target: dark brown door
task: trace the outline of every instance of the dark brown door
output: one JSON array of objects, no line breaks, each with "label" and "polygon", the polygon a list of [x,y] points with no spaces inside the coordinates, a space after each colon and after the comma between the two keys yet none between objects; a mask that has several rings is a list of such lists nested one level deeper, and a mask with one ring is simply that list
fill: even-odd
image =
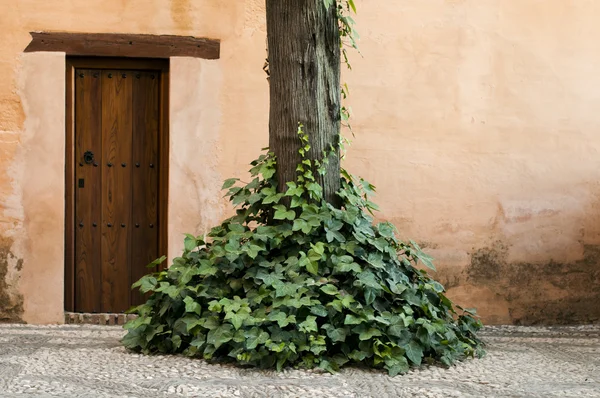
[{"label": "dark brown door", "polygon": [[76,68],[74,75],[74,223],[74,311],[79,312],[123,312],[132,306],[143,302],[143,297],[136,291],[131,290],[131,285],[149,271],[145,266],[158,257],[159,232],[159,167],[160,86],[161,72],[149,70],[90,69]]}]

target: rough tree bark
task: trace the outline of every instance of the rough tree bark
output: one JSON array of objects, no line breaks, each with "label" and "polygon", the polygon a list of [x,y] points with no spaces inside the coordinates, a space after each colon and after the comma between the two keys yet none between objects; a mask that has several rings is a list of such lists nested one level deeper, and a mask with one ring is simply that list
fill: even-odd
[{"label": "rough tree bark", "polygon": [[270,86],[269,148],[277,156],[277,172],[280,191],[285,191],[286,182],[296,180],[296,167],[300,160],[298,153],[300,142],[297,135],[298,123],[302,123],[310,139],[311,150],[308,156],[312,159],[322,159],[322,152],[329,149],[332,144],[336,151],[336,155],[331,157],[325,177],[317,176],[317,182],[323,187],[324,197],[329,202],[335,204],[337,200],[335,193],[340,187],[340,163],[338,150],[340,129],[340,41],[335,3],[326,10],[323,0],[266,0],[267,32]]}]

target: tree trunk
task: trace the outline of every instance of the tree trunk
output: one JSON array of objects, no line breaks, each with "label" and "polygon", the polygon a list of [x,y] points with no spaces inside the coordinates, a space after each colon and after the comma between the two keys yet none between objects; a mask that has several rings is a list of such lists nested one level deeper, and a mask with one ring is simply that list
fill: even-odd
[{"label": "tree trunk", "polygon": [[340,120],[340,41],[335,3],[326,10],[323,0],[266,0],[266,5],[270,91],[269,143],[270,150],[277,156],[277,173],[280,192],[285,192],[287,182],[297,180],[296,167],[300,160],[298,150],[301,144],[297,135],[298,123],[303,123],[305,132],[309,135],[311,147],[309,159],[322,159],[324,150],[329,150],[332,145],[335,149],[335,155],[331,156],[325,177],[314,174],[317,181],[323,188],[324,198],[333,205],[338,202],[335,194],[340,187],[340,161],[339,156]]}]

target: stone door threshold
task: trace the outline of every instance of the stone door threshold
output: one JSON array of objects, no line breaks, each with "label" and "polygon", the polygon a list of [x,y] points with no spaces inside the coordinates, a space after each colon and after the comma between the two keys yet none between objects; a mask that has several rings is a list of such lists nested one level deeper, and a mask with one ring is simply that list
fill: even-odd
[{"label": "stone door threshold", "polygon": [[113,313],[81,313],[65,312],[65,324],[81,324],[104,325],[124,325],[128,321],[136,318],[138,316],[133,314]]}]

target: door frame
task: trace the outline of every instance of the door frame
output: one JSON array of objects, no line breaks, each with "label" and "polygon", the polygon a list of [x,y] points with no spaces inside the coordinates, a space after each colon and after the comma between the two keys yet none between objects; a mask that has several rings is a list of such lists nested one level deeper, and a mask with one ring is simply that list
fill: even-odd
[{"label": "door frame", "polygon": [[[107,57],[66,57],[66,148],[65,179],[65,268],[64,309],[69,312],[73,312],[75,308],[75,165],[75,111],[74,107],[75,83],[75,68],[154,70],[161,72],[161,82],[159,90],[159,144],[158,153],[159,164],[158,177],[158,245],[159,255],[168,255],[168,197],[169,151],[169,59],[146,59]],[[163,263],[159,268],[163,269],[167,267]]]}]

